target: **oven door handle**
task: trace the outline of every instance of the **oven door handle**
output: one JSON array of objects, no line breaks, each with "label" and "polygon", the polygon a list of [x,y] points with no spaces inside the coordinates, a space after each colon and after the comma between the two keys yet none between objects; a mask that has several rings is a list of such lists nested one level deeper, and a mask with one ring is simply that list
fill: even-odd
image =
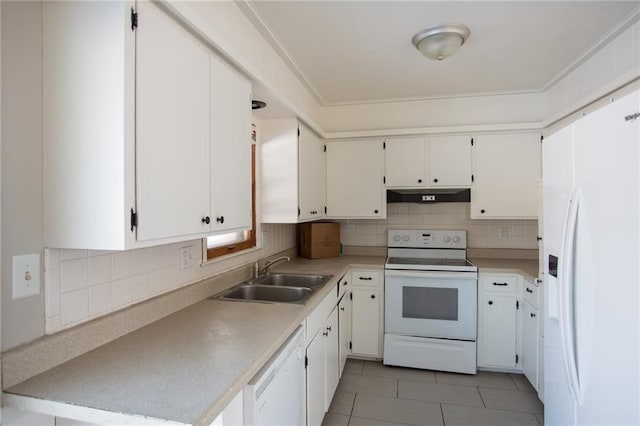
[{"label": "oven door handle", "polygon": [[386,278],[392,278],[396,277],[403,278],[430,278],[453,279],[477,279],[477,272],[453,271],[412,271],[386,270],[385,272]]}]

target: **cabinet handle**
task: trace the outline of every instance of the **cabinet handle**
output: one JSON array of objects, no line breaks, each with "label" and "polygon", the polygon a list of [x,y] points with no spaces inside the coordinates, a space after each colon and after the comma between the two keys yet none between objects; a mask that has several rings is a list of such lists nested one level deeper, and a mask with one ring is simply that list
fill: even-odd
[{"label": "cabinet handle", "polygon": [[506,283],[501,283],[493,282],[493,285],[496,286],[508,286],[508,283],[504,282]]},{"label": "cabinet handle", "polygon": [[332,330],[331,326],[327,327],[326,328],[327,332],[330,332]]},{"label": "cabinet handle", "polygon": [[202,219],[202,223],[209,224],[210,222],[210,218],[211,217],[207,216],[203,218]]},{"label": "cabinet handle", "polygon": [[527,287],[526,290],[528,293],[533,293],[533,289],[532,291],[531,289]]},{"label": "cabinet handle", "polygon": [[542,279],[536,278],[536,283],[541,284],[543,282]]},{"label": "cabinet handle", "polygon": [[343,280],[342,285],[345,285],[350,284],[348,282],[344,281]]},{"label": "cabinet handle", "polygon": [[485,213],[485,209],[481,209],[480,213],[481,212],[483,215]]},{"label": "cabinet handle", "polygon": [[323,332],[323,334],[322,332],[323,336],[326,336],[324,337],[328,336],[328,332]]},{"label": "cabinet handle", "polygon": [[532,318],[536,317],[536,314],[534,313],[530,313],[530,317]]},{"label": "cabinet handle", "polygon": [[491,305],[493,304],[493,301],[489,300],[491,301],[488,301],[488,304]]},{"label": "cabinet handle", "polygon": [[371,299],[375,299],[375,295],[372,294],[371,297]]},{"label": "cabinet handle", "polygon": [[422,179],[418,179],[417,183],[418,181],[418,183],[422,183]]},{"label": "cabinet handle", "polygon": [[435,177],[433,181],[436,183],[438,182],[438,179],[436,178]]},{"label": "cabinet handle", "polygon": [[375,209],[377,210],[374,210],[374,213],[377,214],[379,213],[379,210]]},{"label": "cabinet handle", "polygon": [[372,279],[372,277],[359,277],[359,280],[371,281]]},{"label": "cabinet handle", "polygon": [[222,224],[224,223],[224,216],[221,216],[216,218],[216,222]]},{"label": "cabinet handle", "polygon": [[343,307],[340,308],[341,311],[345,311],[345,308]]}]

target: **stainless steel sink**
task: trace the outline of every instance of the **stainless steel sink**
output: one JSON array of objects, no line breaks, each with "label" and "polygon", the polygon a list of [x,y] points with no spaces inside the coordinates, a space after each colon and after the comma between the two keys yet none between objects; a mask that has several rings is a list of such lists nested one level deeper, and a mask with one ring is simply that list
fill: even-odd
[{"label": "stainless steel sink", "polygon": [[312,289],[305,287],[279,286],[273,285],[251,284],[242,284],[227,291],[217,298],[228,300],[234,300],[257,301],[269,302],[290,303],[303,304],[313,293]]},{"label": "stainless steel sink", "polygon": [[248,281],[253,284],[293,287],[311,287],[309,288],[319,287],[326,283],[333,275],[323,275],[297,274],[278,273],[267,275]]}]

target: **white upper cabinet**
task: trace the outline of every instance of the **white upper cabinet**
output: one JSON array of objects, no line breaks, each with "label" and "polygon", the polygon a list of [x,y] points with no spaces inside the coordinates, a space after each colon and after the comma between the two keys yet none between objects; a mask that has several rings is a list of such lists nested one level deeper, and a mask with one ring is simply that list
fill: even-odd
[{"label": "white upper cabinet", "polygon": [[471,136],[465,135],[446,135],[444,136],[430,136],[428,141],[429,177],[429,181],[427,185],[431,187],[470,187],[472,183],[471,180],[472,171],[471,164],[472,153]]},{"label": "white upper cabinet", "polygon": [[314,220],[324,217],[325,199],[325,156],[323,140],[311,130],[294,118],[286,119],[271,119],[259,121],[258,136],[260,143],[261,175],[262,223],[293,223]]},{"label": "white upper cabinet", "polygon": [[423,187],[427,184],[427,175],[426,153],[427,145],[425,137],[413,137],[411,138],[395,138],[385,139],[385,165],[386,187],[391,188]]},{"label": "white upper cabinet", "polygon": [[385,140],[385,172],[387,188],[415,188],[438,187],[471,187],[471,136],[446,135],[442,136],[390,138]]},{"label": "white upper cabinet", "polygon": [[386,218],[386,202],[385,189],[383,181],[384,160],[383,141],[375,139],[373,140],[362,140],[331,142],[327,142],[327,172],[326,177],[327,193],[327,217],[334,218]]},{"label": "white upper cabinet", "polygon": [[[225,216],[225,226],[232,228],[250,226],[250,209],[246,207],[251,195],[250,176],[250,86],[246,80],[212,60],[212,51],[152,2],[139,2],[135,11],[140,25],[134,25],[134,2],[44,2],[43,7],[44,183],[45,247],[119,250],[172,242],[204,236],[219,230],[210,222],[217,216]],[[225,180],[235,191],[218,186]]]},{"label": "white upper cabinet", "polygon": [[144,22],[136,31],[136,164],[138,228],[137,233],[138,240],[149,240],[202,233],[210,227],[202,220],[209,215],[209,198],[210,54],[206,47],[154,5],[148,2],[139,2],[138,11]]},{"label": "white upper cabinet", "polygon": [[539,133],[514,133],[512,134],[488,134],[476,136],[474,140],[474,180],[471,193],[471,218],[475,219],[484,218],[521,218],[536,219],[538,214],[538,181],[540,177],[540,158],[541,146]]},{"label": "white upper cabinet", "polygon": [[210,126],[211,138],[210,179],[211,198],[210,213],[211,231],[216,232],[251,229],[252,222],[251,120],[251,83],[216,56],[211,56],[211,117]]}]

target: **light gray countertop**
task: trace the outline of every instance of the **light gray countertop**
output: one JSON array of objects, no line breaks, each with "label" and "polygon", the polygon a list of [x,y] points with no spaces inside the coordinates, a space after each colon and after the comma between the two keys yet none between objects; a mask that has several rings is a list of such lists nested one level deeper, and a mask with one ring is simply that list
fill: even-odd
[{"label": "light gray countertop", "polygon": [[[209,424],[279,348],[302,321],[309,315],[342,275],[350,268],[383,268],[385,258],[381,256],[344,256],[317,260],[297,258],[273,268],[273,272],[285,272],[335,275],[332,279],[304,305],[204,300],[73,359],[63,364],[7,389],[5,396],[20,395],[38,401],[53,401],[69,407],[87,407],[106,412],[184,424]],[[537,261],[508,259],[478,259],[470,259],[479,267],[481,272],[516,272],[532,280],[537,274]]]}]

